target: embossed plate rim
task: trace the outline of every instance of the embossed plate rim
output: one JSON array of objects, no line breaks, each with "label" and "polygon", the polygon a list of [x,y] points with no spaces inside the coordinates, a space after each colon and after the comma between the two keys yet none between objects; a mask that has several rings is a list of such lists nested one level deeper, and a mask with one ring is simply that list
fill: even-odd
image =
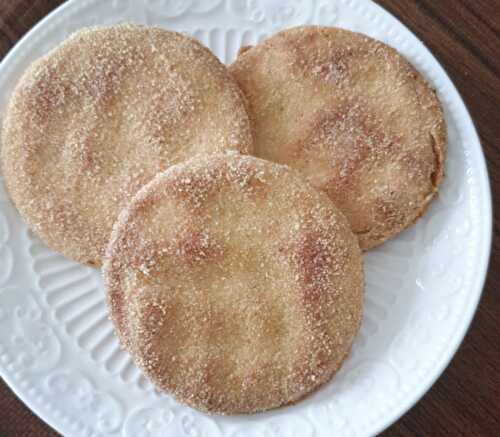
[{"label": "embossed plate rim", "polygon": [[[432,385],[448,365],[462,341],[471,322],[480,298],[486,275],[491,247],[492,231],[492,216],[491,195],[485,161],[480,146],[479,138],[462,99],[454,87],[452,91],[458,94],[454,101],[458,102],[459,122],[466,122],[468,134],[466,139],[469,143],[467,147],[474,169],[478,192],[480,192],[482,202],[478,205],[481,209],[480,223],[481,227],[478,237],[478,250],[480,254],[476,269],[477,273],[469,288],[466,300],[466,309],[460,314],[463,318],[452,341],[448,343],[446,347],[440,350],[439,356],[434,357],[433,366],[420,380],[427,383],[411,389],[402,402],[395,407],[391,407],[389,412],[384,411],[374,423],[371,432],[379,432],[395,421],[418,401],[421,397]],[[74,420],[70,417],[63,417],[66,421],[55,418],[53,405],[28,394],[27,390],[22,389],[14,372],[9,371],[0,364],[0,373],[5,380],[22,401],[51,426],[67,435],[85,435],[83,430],[78,431],[73,428]],[[0,66],[0,74],[6,71],[11,61],[22,51],[29,47],[28,39],[47,25],[54,25],[55,20],[63,20],[66,11],[76,12],[79,8],[91,3],[87,1],[70,0],[45,17],[12,48]],[[366,2],[359,6],[358,0],[340,0],[336,3],[355,6],[359,9],[370,9],[391,18],[409,34],[414,36],[402,23],[378,5]],[[434,59],[425,46],[421,43],[428,56]],[[442,70],[441,74],[451,83],[446,73]],[[442,68],[438,63],[438,68]]]}]

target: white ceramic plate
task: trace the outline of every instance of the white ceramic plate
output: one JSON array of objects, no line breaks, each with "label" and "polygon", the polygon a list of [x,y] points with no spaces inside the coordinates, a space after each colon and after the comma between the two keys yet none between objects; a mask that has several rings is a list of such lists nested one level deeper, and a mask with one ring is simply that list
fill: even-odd
[{"label": "white ceramic plate", "polygon": [[0,111],[4,110],[10,92],[25,67],[81,26],[131,21],[183,31],[198,37],[226,63],[233,60],[240,45],[254,43],[281,28],[307,23],[334,25],[365,33],[392,45],[409,58],[437,90],[444,107],[449,130],[449,154],[446,177],[440,195],[423,219],[397,238],[366,255],[366,309],[362,328],[351,355],[334,381],[298,405],[247,417],[210,417],[186,407],[163,395],[158,394],[132,363],[128,354],[120,350],[108,316],[99,272],[68,260],[46,248],[27,228],[9,200],[0,182],[0,370],[4,379],[27,405],[57,430],[67,436],[180,437],[274,437],[367,436],[379,432],[408,410],[428,389],[445,368],[465,334],[478,303],[487,269],[491,238],[491,200],[484,159],[475,129],[461,98],[440,65],[416,37],[387,12],[369,1],[355,0],[274,1],[264,0],[71,0],[42,21],[17,44],[0,66]]}]

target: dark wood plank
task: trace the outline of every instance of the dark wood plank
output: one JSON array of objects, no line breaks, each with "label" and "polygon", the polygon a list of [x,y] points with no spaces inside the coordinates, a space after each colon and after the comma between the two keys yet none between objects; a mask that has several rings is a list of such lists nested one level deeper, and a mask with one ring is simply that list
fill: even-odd
[{"label": "dark wood plank", "polygon": [[[404,22],[427,46],[443,65],[462,95],[474,119],[488,163],[495,207],[500,203],[500,55],[500,2],[483,0],[473,2],[468,0],[448,1],[423,0],[419,1],[379,0],[380,4]],[[500,278],[500,259],[497,255],[500,248],[500,224],[498,215],[495,210],[493,251],[488,278],[478,312],[466,338],[452,362],[441,378],[415,407],[382,435],[387,436],[498,436],[500,432],[500,422],[498,412],[500,407],[500,297],[497,288]]]},{"label": "dark wood plank", "polygon": [[[493,194],[494,204],[500,203],[500,0],[377,0],[380,4],[404,22],[429,48],[444,66],[464,98],[474,118],[488,163]],[[456,436],[487,437],[500,435],[500,293],[496,290],[500,279],[500,219],[495,214],[493,254],[486,286],[480,306],[467,337],[445,373],[417,405],[395,424],[382,434],[387,437]],[[17,40],[42,17],[61,2],[60,0],[0,0],[0,59]],[[0,435],[4,437],[33,436],[41,437],[57,435],[26,408],[4,385],[0,382]]]},{"label": "dark wood plank", "polygon": [[10,390],[4,382],[0,378],[0,437],[56,437],[60,435],[52,429],[31,412]]}]

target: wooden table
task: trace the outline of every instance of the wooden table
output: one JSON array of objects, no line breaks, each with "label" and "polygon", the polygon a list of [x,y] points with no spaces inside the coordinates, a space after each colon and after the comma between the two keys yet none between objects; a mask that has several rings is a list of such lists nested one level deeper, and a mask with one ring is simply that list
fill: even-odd
[{"label": "wooden table", "polygon": [[[380,4],[390,11],[418,35],[444,66],[461,93],[475,121],[488,162],[494,203],[500,205],[500,0],[379,0]],[[467,337],[445,373],[417,405],[395,424],[382,434],[387,437],[398,436],[470,436],[500,436],[500,292],[496,287],[500,282],[500,222],[496,215],[494,226],[493,252],[485,291],[478,311]],[[14,43],[42,17],[62,2],[58,0],[0,0],[0,59]],[[35,416],[0,381],[0,437],[38,437],[58,435]]]}]

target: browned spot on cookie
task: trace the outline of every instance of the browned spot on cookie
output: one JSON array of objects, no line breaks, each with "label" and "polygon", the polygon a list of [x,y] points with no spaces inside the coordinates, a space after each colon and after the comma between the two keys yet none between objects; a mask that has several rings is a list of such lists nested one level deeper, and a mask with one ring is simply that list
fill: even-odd
[{"label": "browned spot on cookie", "polygon": [[319,300],[326,286],[328,288],[328,277],[332,261],[327,241],[318,233],[312,233],[308,232],[299,238],[295,254],[301,278],[303,282],[303,297],[306,308],[315,308],[319,306]]},{"label": "browned spot on cookie", "polygon": [[195,229],[186,231],[175,243],[175,256],[177,256],[184,260],[187,264],[192,266],[208,260],[213,260],[223,255],[223,250],[221,246],[208,231]]},{"label": "browned spot on cookie", "polygon": [[[321,183],[326,191],[335,196],[339,189],[352,187],[355,182],[355,174],[364,169],[369,169],[375,162],[386,159],[391,160],[391,153],[399,139],[387,135],[376,117],[364,111],[368,103],[351,99],[346,100],[333,100],[329,107],[321,110],[312,116],[304,137],[300,139],[295,143],[284,147],[285,150],[290,150],[289,163],[309,171],[308,168],[314,166],[319,160],[327,173]],[[313,181],[316,175],[312,174]]]},{"label": "browned spot on cookie", "polygon": [[60,75],[60,65],[51,65],[45,57],[36,63],[32,68],[32,79],[21,85],[20,91],[23,101],[21,110],[31,114],[32,118],[31,122],[42,125],[48,121],[52,112],[61,107],[65,100],[66,92],[66,86],[62,83]]},{"label": "browned spot on cookie", "polygon": [[252,45],[245,45],[247,46],[242,46],[238,51],[237,56],[241,56],[242,55],[246,52],[252,48]]}]

